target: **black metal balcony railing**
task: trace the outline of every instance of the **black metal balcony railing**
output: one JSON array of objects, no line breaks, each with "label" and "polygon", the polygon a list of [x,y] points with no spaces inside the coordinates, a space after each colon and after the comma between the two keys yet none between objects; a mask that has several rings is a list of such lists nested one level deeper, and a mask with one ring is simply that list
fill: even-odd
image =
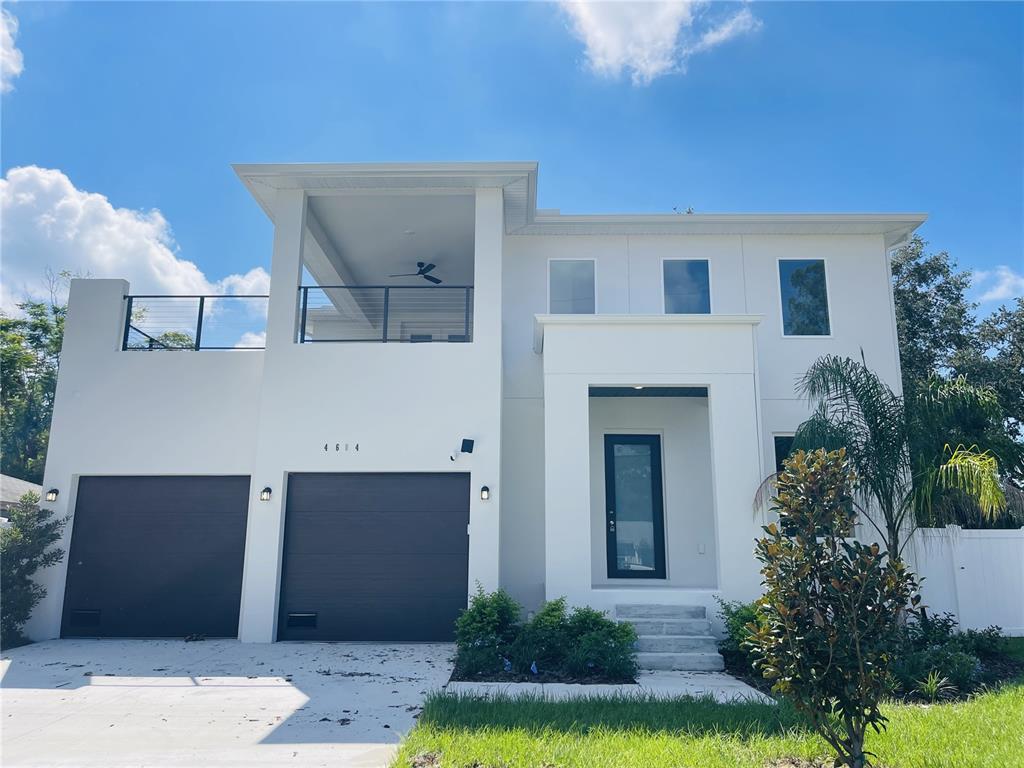
[{"label": "black metal balcony railing", "polygon": [[126,297],[125,325],[123,331],[122,350],[170,351],[181,350],[264,349],[268,295],[200,295],[182,296],[132,295]]},{"label": "black metal balcony railing", "polygon": [[299,342],[471,342],[473,330],[472,286],[425,286],[300,286],[300,321]]}]

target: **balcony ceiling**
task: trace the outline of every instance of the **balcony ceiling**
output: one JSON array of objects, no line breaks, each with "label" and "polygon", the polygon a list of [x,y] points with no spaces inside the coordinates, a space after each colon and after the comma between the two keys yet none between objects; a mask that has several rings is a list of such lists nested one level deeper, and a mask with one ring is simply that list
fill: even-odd
[{"label": "balcony ceiling", "polygon": [[329,242],[331,260],[341,259],[339,274],[351,276],[342,282],[363,285],[427,286],[431,284],[419,277],[389,278],[391,274],[415,272],[417,260],[437,264],[431,274],[443,280],[442,285],[473,285],[473,267],[475,202],[472,192],[441,194],[347,194],[310,197],[309,214],[315,217]]}]

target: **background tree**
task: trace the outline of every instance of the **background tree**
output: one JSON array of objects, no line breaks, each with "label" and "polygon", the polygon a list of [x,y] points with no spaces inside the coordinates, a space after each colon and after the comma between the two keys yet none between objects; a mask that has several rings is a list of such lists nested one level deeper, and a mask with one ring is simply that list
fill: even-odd
[{"label": "background tree", "polygon": [[800,451],[786,460],[773,504],[779,521],[764,527],[765,536],[756,542],[755,555],[761,563],[765,595],[758,602],[760,619],[748,626],[755,665],[773,685],[773,690],[790,700],[796,708],[808,716],[815,729],[837,751],[836,765],[862,768],[868,761],[864,743],[868,726],[880,731],[887,723],[878,706],[887,690],[888,670],[897,648],[901,615],[918,601],[915,582],[898,557],[887,557],[876,543],[868,546],[852,541],[855,476],[843,450],[828,452],[818,450],[810,454]]},{"label": "background tree", "polygon": [[900,345],[900,354],[904,392],[914,392],[935,374],[945,374],[954,368],[954,359],[970,351],[975,333],[974,313],[978,306],[965,298],[971,282],[969,273],[958,270],[956,263],[946,251],[930,254],[925,251],[927,243],[916,234],[908,243],[895,251],[891,263],[896,319]]},{"label": "background tree", "polygon": [[[1003,306],[978,324],[974,343],[969,348],[958,351],[953,358],[953,370],[971,382],[988,386],[996,392],[1007,418],[1007,430],[1016,441],[1024,441],[1024,298],[1017,298],[1011,307]],[[1018,488],[1024,488],[1024,471],[1014,473],[1013,478]]]},{"label": "background tree", "polygon": [[9,526],[0,529],[0,588],[3,598],[0,608],[0,645],[6,648],[23,643],[22,628],[34,608],[46,594],[46,589],[34,581],[33,576],[39,570],[57,564],[63,556],[63,550],[51,546],[60,540],[66,519],[54,519],[52,510],[37,507],[39,498],[34,492],[24,495],[9,512]]},{"label": "background tree", "polygon": [[54,302],[27,301],[18,305],[23,315],[15,318],[0,313],[0,457],[5,473],[36,483],[41,483],[51,420],[60,352],[63,337],[66,306]]}]

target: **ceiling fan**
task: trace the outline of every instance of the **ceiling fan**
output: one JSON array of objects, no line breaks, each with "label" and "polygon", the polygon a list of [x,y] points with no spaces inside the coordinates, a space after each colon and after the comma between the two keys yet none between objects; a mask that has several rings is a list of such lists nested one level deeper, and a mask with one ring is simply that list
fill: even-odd
[{"label": "ceiling fan", "polygon": [[432,263],[428,263],[421,261],[416,262],[417,271],[413,273],[405,273],[389,275],[389,277],[417,276],[421,276],[426,280],[434,284],[440,284],[442,280],[428,273],[435,269],[436,265]]}]

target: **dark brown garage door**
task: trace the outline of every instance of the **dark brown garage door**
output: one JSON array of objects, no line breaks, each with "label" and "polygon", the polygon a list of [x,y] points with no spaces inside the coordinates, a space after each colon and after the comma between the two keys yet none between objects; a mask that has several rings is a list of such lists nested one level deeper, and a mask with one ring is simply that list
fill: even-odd
[{"label": "dark brown garage door", "polygon": [[289,477],[279,636],[283,640],[451,640],[454,622],[467,600],[468,564],[469,476],[465,474],[386,474],[294,474]]},{"label": "dark brown garage door", "polygon": [[246,476],[121,477],[83,477],[79,481],[67,575],[62,630],[64,637],[183,637],[194,633],[210,637],[236,637],[238,629],[247,510],[250,479]]}]

